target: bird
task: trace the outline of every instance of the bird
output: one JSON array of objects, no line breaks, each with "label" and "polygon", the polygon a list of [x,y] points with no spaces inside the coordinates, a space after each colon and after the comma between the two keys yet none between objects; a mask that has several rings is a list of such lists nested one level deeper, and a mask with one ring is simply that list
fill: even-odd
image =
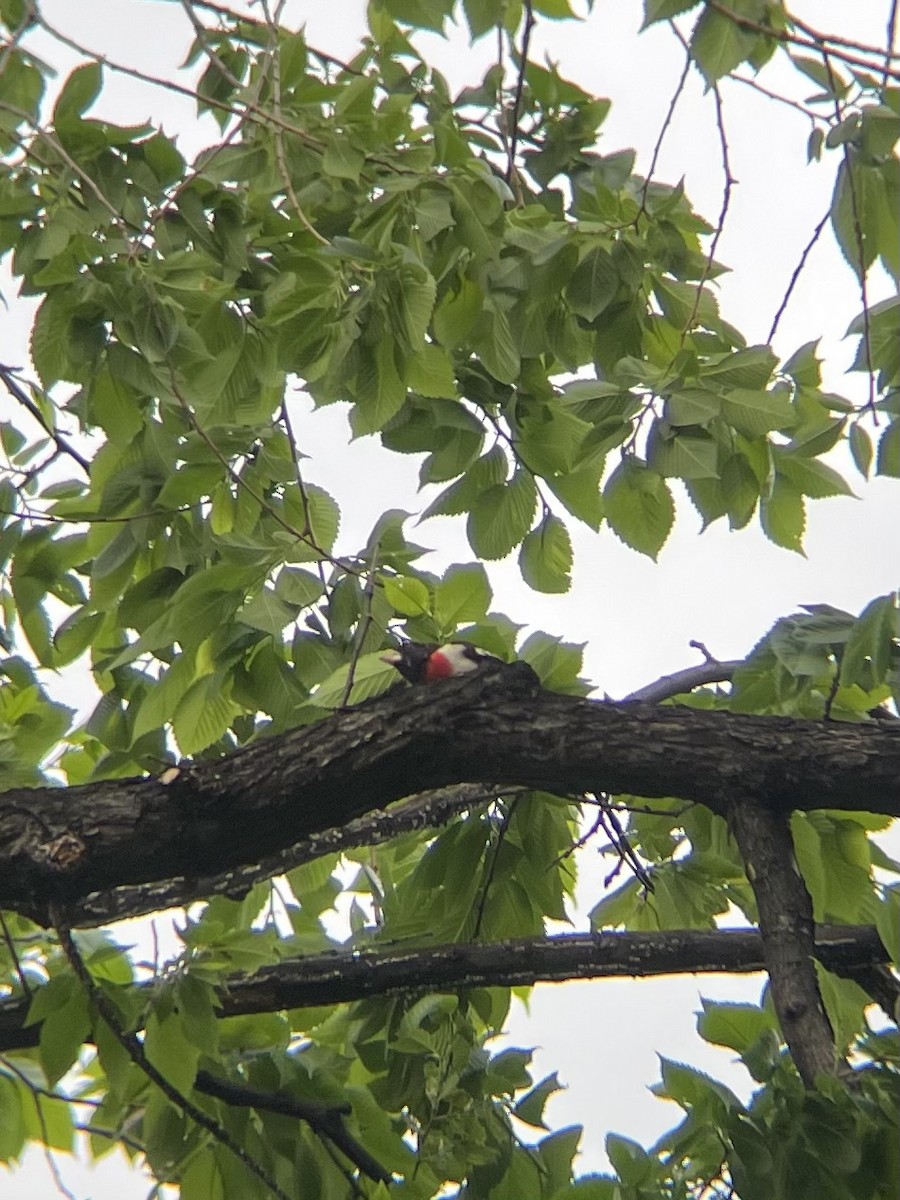
[{"label": "bird", "polygon": [[482,663],[495,657],[481,652],[469,643],[427,643],[403,642],[399,649],[390,650],[381,656],[382,661],[392,666],[406,679],[413,684],[431,683],[441,679],[456,677],[477,670]]}]

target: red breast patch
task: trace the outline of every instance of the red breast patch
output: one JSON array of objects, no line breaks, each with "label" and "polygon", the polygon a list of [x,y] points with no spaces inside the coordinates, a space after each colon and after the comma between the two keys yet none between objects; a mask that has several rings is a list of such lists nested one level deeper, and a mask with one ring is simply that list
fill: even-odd
[{"label": "red breast patch", "polygon": [[425,668],[425,679],[429,682],[450,677],[454,674],[456,669],[451,661],[440,651],[435,651],[428,658]]}]

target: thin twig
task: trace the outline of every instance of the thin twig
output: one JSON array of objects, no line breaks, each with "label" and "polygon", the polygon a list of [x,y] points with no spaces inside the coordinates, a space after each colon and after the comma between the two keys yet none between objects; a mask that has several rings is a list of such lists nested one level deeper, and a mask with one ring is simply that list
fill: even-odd
[{"label": "thin twig", "polygon": [[713,94],[716,112],[716,126],[719,137],[723,178],[723,192],[720,212],[705,264],[697,285],[693,309],[682,331],[681,340],[682,345],[697,316],[703,294],[704,287],[713,267],[718,246],[730,207],[732,191],[735,181],[731,171],[729,147],[724,122],[721,92],[717,84],[713,84],[711,89]]},{"label": "thin twig", "polygon": [[44,416],[37,404],[24,390],[15,377],[15,368],[0,364],[0,378],[10,395],[22,405],[55,443],[59,449],[74,460],[86,474],[90,474],[90,463]]},{"label": "thin twig", "polygon": [[[796,27],[810,35],[806,38],[763,24],[734,11],[716,0],[707,0],[707,7],[732,21],[736,26],[767,37],[781,43],[820,53],[824,44],[829,43],[829,53],[835,58],[851,66],[856,66],[876,74],[882,72],[885,78],[900,81],[900,69],[892,68],[886,64],[882,68],[882,60],[885,52],[883,47],[870,47],[864,44],[816,32],[791,15],[790,19]],[[859,55],[849,53],[845,50],[833,48],[843,46],[860,51]],[[877,55],[878,63],[860,56],[864,54]],[[897,56],[888,51],[887,64]]]},{"label": "thin twig", "polygon": [[[115,61],[84,46],[48,23],[42,13],[38,12],[35,19],[49,35],[79,54],[114,72],[123,74],[149,84],[187,97],[196,102],[198,98],[195,88],[149,74],[138,69]],[[264,124],[271,123],[296,136],[308,146],[320,150],[324,148],[320,140],[309,134],[307,130],[273,114],[247,101],[239,107],[209,96],[203,96],[202,104],[242,119],[249,115],[256,117]]]},{"label": "thin twig", "polygon": [[489,892],[496,872],[500,852],[511,822],[517,809],[520,797],[515,795],[509,803],[499,826],[496,840],[491,847],[485,875],[480,892],[473,929],[470,940],[474,943],[478,938],[480,933]]},{"label": "thin twig", "polygon": [[830,219],[831,205],[816,225],[812,235],[803,250],[799,260],[790,278],[788,285],[773,319],[767,338],[767,343],[771,344],[794,290],[804,269],[809,256]]},{"label": "thin twig", "polygon": [[74,1193],[66,1186],[51,1148],[49,1132],[42,1104],[43,1098],[57,1100],[63,1103],[70,1103],[69,1098],[41,1087],[33,1082],[24,1072],[20,1070],[8,1059],[4,1057],[0,1062],[4,1068],[17,1078],[28,1091],[35,1106],[36,1115],[40,1129],[43,1154],[48,1169],[58,1192],[69,1200],[76,1200]]},{"label": "thin twig", "polygon": [[519,134],[518,126],[525,81],[525,73],[527,69],[531,35],[535,22],[531,0],[524,0],[524,25],[518,70],[510,115],[510,131],[506,182],[512,186],[517,174],[516,157]]},{"label": "thin twig", "polygon": [[53,911],[53,920],[64,954],[94,1008],[132,1061],[163,1093],[172,1104],[212,1136],[220,1144],[231,1151],[254,1176],[280,1200],[292,1200],[275,1180],[222,1125],[176,1088],[148,1059],[138,1038],[123,1027],[117,1013],[108,997],[94,981],[82,957],[69,927],[59,911]]},{"label": "thin twig", "polygon": [[894,54],[893,48],[895,44],[898,14],[898,0],[892,0],[891,8],[889,14],[886,31],[886,44],[884,62],[882,73],[882,87],[887,88],[889,84],[889,67]]},{"label": "thin twig", "polygon": [[380,546],[376,543],[372,551],[369,568],[363,591],[363,610],[360,614],[348,669],[348,674],[341,700],[341,709],[347,706],[353,686],[356,667],[360,658],[367,633],[372,621],[372,606],[376,581],[376,574]]},{"label": "thin twig", "polygon": [[4,912],[0,911],[0,928],[2,928],[3,937],[14,965],[15,971],[24,995],[31,998],[32,990],[26,975],[23,970],[17,949],[11,935]]},{"label": "thin twig", "polygon": [[[856,181],[850,146],[845,140],[842,145],[843,162],[847,178],[853,222],[854,237],[859,258],[858,269],[863,321],[863,334],[868,382],[868,399],[865,408],[870,411],[877,423],[875,373],[873,364],[870,326],[865,242],[862,228],[860,199],[857,192]],[[840,123],[844,118],[837,85],[827,49],[823,46],[821,50],[822,60],[828,75],[829,84],[834,100],[835,119]]]},{"label": "thin twig", "polygon": [[[652,154],[650,165],[641,192],[641,203],[639,211],[635,218],[635,226],[641,215],[645,213],[648,191],[655,173],[658,161],[666,135],[673,122],[675,110],[685,87],[692,62],[690,50],[682,38],[682,44],[685,50],[685,61],[681,76],[669,103],[665,117],[659,131]],[[680,38],[680,34],[676,27],[670,21],[670,26]]]}]

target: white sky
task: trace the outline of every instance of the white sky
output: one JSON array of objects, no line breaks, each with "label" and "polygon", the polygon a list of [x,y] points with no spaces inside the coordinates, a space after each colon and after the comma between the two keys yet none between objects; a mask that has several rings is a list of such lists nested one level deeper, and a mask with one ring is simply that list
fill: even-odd
[{"label": "white sky", "polygon": [[[698,661],[688,642],[699,638],[718,658],[742,657],[777,618],[808,602],[826,602],[853,611],[897,585],[897,498],[892,480],[863,484],[850,468],[847,474],[861,500],[833,499],[810,504],[805,558],[771,546],[756,526],[735,535],[719,524],[698,537],[699,522],[687,501],[657,565],[627,549],[609,532],[572,528],[576,554],[572,591],[565,597],[542,596],[524,587],[513,559],[490,567],[496,607],[514,619],[587,644],[585,671],[601,691],[617,697],[661,675]],[[547,1109],[552,1126],[585,1123],[581,1170],[605,1167],[602,1138],[610,1129],[646,1143],[679,1120],[679,1110],[652,1097],[645,1089],[658,1078],[657,1052],[707,1070],[746,1095],[748,1076],[693,1033],[699,996],[757,999],[761,979],[712,977],[539,985],[528,1018],[519,1010],[509,1024],[512,1044],[539,1045],[534,1078],[557,1069],[568,1090]],[[739,85],[725,83],[723,97],[736,187],[717,257],[734,271],[719,282],[722,313],[752,341],[763,341],[800,252],[828,205],[837,156],[806,166],[806,118]],[[637,0],[598,0],[590,20],[581,26],[539,24],[531,55],[546,48],[566,76],[613,102],[600,149],[637,148],[639,171],[645,169],[682,66],[681,52],[663,26],[636,37],[643,10]],[[347,446],[345,411],[336,406],[304,416],[298,430],[304,452],[313,455],[308,476],[330,490],[342,507],[342,548],[355,549],[366,539],[374,511],[424,506],[416,491],[418,459],[385,454],[371,437]],[[146,0],[44,0],[46,18],[85,44],[159,76],[183,60],[189,37],[187,22],[178,6]],[[829,359],[827,387],[860,400],[863,380],[842,377],[856,344],[841,337],[860,308],[859,290],[828,233],[814,250],[774,344],[783,356],[818,336]],[[657,165],[657,178],[673,183],[683,175],[694,206],[713,222],[721,206],[722,172],[712,101],[693,75]],[[159,118],[188,155],[217,135],[210,120],[198,135],[191,102],[109,74],[103,112],[121,124]],[[352,52],[364,7],[359,1],[288,0],[285,24],[306,22],[309,42],[337,54]],[[843,0],[811,0],[793,7],[818,27],[877,44],[883,40],[887,4],[855,5],[851,22]],[[146,1194],[147,1184],[130,1175],[116,1156],[91,1173],[63,1156],[59,1165],[68,1187],[79,1197],[126,1200]],[[470,50],[464,39],[427,38],[427,49],[455,85],[479,77],[494,52],[492,38]],[[414,531],[414,540],[436,548],[435,569],[472,558],[459,519],[439,519]],[[59,1194],[39,1153],[10,1180],[33,1200],[50,1200]],[[11,312],[2,360],[23,363],[30,306],[19,304]],[[600,893],[604,867],[584,854],[580,892],[587,909]],[[791,72],[776,66],[762,76],[767,87],[804,97]],[[64,72],[75,63],[41,37],[32,45]],[[882,276],[869,293],[872,302],[889,293]],[[70,703],[84,687],[82,678],[71,684]],[[0,291],[10,300],[8,278],[0,275]],[[0,396],[0,414],[12,403]]]}]

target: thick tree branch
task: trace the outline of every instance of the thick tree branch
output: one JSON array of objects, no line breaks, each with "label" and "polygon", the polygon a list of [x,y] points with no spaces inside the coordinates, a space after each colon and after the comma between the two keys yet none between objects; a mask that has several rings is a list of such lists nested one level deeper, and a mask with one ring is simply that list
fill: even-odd
[{"label": "thick tree branch", "polygon": [[736,798],[729,820],[757,901],[759,924],[774,1005],[784,1037],[801,1078],[806,1086],[812,1089],[819,1074],[834,1074],[838,1064],[833,1032],[823,1004],[813,961],[815,950],[812,902],[795,859],[788,814],[770,812],[755,798]]},{"label": "thick tree branch", "polygon": [[107,924],[121,919],[186,905],[217,894],[240,900],[256,884],[329,854],[338,854],[362,846],[376,846],[406,833],[440,827],[461,813],[516,793],[516,788],[485,785],[458,784],[415,795],[386,809],[375,809],[340,826],[319,831],[261,861],[240,864],[229,871],[163,880],[91,893],[72,907],[77,913],[78,924],[81,928]]},{"label": "thick tree branch", "polygon": [[[668,930],[650,933],[610,932],[518,939],[501,943],[403,947],[322,954],[265,966],[250,975],[233,975],[220,987],[218,1015],[225,1017],[332,1004],[399,992],[497,986],[519,986],[544,981],[718,972],[751,973],[766,969],[763,941],[754,929],[724,930]],[[819,926],[815,932],[815,955],[829,971],[861,981],[889,960],[875,928],[868,926]],[[40,1025],[24,1025],[31,999],[22,997],[0,1004],[0,1052],[37,1046]],[[890,975],[876,998],[892,1018],[898,994],[898,982]]]},{"label": "thick tree branch", "polygon": [[677,707],[593,702],[541,690],[526,664],[490,664],[477,673],[421,689],[400,688],[326,720],[244,748],[226,759],[187,764],[171,783],[153,779],[110,780],[71,788],[14,789],[0,796],[0,905],[44,921],[51,901],[72,910],[89,893],[183,876],[189,880],[258,862],[319,831],[341,825],[399,798],[459,782],[518,785],[569,795],[598,790],[649,797],[678,796],[726,816],[736,790],[779,813],[828,807],[900,815],[900,729],[884,723],[848,724],[709,712]]}]

